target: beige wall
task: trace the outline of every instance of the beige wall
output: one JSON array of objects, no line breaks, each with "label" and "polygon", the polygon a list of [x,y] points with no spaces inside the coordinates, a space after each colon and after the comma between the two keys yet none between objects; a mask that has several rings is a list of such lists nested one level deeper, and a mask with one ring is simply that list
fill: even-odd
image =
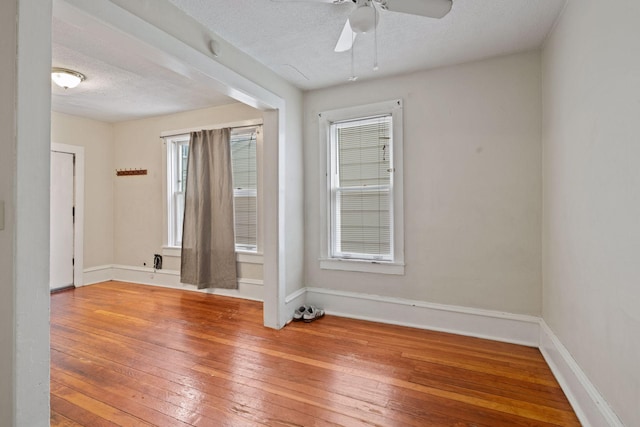
[{"label": "beige wall", "polygon": [[[162,253],[163,238],[166,233],[163,219],[166,182],[165,167],[165,146],[160,136],[162,132],[209,126],[261,118],[263,113],[238,102],[230,105],[119,123],[114,124],[114,165],[115,169],[142,168],[149,170],[147,176],[114,177],[114,264],[142,267],[145,262],[148,267],[152,265],[153,255]],[[262,279],[262,267],[255,265],[242,265],[239,272],[242,278]],[[178,257],[165,257],[164,269],[179,270],[180,265]]]},{"label": "beige wall", "polygon": [[[149,51],[176,72],[184,74],[264,112],[265,128],[264,148],[265,158],[263,204],[264,258],[263,278],[265,289],[264,314],[265,325],[275,328],[282,328],[290,318],[285,299],[287,293],[303,286],[302,267],[304,230],[302,158],[302,92],[263,65],[217,36],[166,0],[154,2],[151,8],[147,0],[113,0],[94,2],[79,0],[59,0],[80,13],[75,16],[97,16],[99,21],[116,30],[141,39]],[[212,60],[209,44],[213,38],[223,54]]]},{"label": "beige wall", "polygon": [[[264,223],[264,269],[263,273],[265,290],[264,313],[265,325],[276,328],[282,328],[290,318],[291,310],[286,308],[285,296],[304,286],[303,269],[304,243],[304,212],[302,154],[303,149],[302,122],[302,92],[264,66],[215,35],[166,1],[154,2],[154,7],[149,7],[148,0],[109,0],[113,3],[161,29],[205,56],[197,55],[189,49],[180,48],[180,52],[176,51],[175,43],[165,43],[159,38],[146,39],[150,44],[181,57],[191,58],[196,69],[218,82],[217,87],[223,92],[264,110],[265,127],[264,154],[265,158],[263,219]],[[210,56],[209,42],[213,36],[223,53],[212,62],[203,58]],[[82,2],[78,0],[65,0],[92,10],[92,2]],[[135,28],[135,32],[146,32],[140,28]],[[112,22],[117,28],[119,19]]]},{"label": "beige wall", "polygon": [[64,144],[85,147],[85,177],[84,208],[85,212],[84,233],[84,268],[113,264],[114,244],[114,211],[113,206],[114,196],[113,187],[114,183],[113,134],[113,128],[112,124],[56,112],[52,112],[51,138],[53,143]]},{"label": "beige wall", "polygon": [[543,52],[543,118],[544,221],[543,234],[544,318],[625,425],[640,426],[640,285],[640,80],[640,7],[636,1],[571,0]]},{"label": "beige wall", "polygon": [[[112,124],[56,112],[52,112],[52,142],[85,147],[85,193],[84,268],[115,264],[142,267],[144,263],[151,267],[154,254],[161,253],[165,230],[164,213],[165,182],[165,146],[159,135],[166,131],[194,128],[261,118],[261,112],[239,103],[229,105]],[[241,263],[238,267],[239,277],[250,279],[262,279],[262,265]],[[142,168],[148,169],[148,176],[116,177],[115,169]],[[179,270],[180,266],[179,257],[164,256],[164,269]]]},{"label": "beige wall", "polygon": [[[305,251],[306,285],[310,286],[534,315],[541,314],[540,225],[541,200],[540,137],[541,118],[539,53],[532,52],[374,81],[309,92],[305,97],[305,162],[306,244]],[[325,176],[319,169],[319,148],[318,113],[327,110],[396,98],[404,99],[404,202],[406,271],[404,276],[378,275],[320,269],[320,189]]]}]

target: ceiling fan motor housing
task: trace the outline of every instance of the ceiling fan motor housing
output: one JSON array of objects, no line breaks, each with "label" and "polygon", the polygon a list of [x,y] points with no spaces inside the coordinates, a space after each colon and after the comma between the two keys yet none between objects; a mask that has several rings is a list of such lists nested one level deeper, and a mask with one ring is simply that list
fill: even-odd
[{"label": "ceiling fan motor housing", "polygon": [[377,15],[378,13],[376,8],[370,0],[364,0],[366,1],[359,2],[357,8],[350,14],[349,19],[352,31],[356,33],[365,33],[369,32],[375,28],[378,22]]}]

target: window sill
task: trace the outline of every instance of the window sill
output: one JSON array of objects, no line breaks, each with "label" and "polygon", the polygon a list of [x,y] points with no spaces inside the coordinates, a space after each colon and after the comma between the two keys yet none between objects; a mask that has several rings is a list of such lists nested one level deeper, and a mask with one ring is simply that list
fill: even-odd
[{"label": "window sill", "polygon": [[236,251],[236,261],[242,263],[259,264],[263,264],[263,254],[255,252],[242,252]]},{"label": "window sill", "polygon": [[[236,251],[236,262],[242,263],[257,264],[263,264],[263,254],[255,252],[244,252]],[[179,258],[181,255],[181,247],[163,246],[162,249],[162,255],[168,257],[175,257]]]},{"label": "window sill", "polygon": [[404,263],[378,262],[363,260],[337,259],[320,259],[320,269],[335,270],[350,271],[382,274],[399,275],[404,275]]},{"label": "window sill", "polygon": [[163,246],[162,249],[162,255],[168,257],[181,257],[181,247],[167,246]]}]

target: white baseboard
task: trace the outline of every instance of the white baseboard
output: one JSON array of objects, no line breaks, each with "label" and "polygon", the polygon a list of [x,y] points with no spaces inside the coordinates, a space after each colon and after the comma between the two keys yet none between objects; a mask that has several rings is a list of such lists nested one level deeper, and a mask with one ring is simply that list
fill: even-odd
[{"label": "white baseboard", "polygon": [[106,281],[113,280],[171,288],[176,289],[195,291],[212,294],[246,299],[260,301],[264,301],[264,288],[262,280],[247,279],[241,278],[238,279],[239,289],[197,289],[195,285],[184,284],[180,282],[180,272],[173,270],[155,270],[152,268],[121,265],[108,265],[106,266],[94,267],[85,270],[85,285],[93,284]]},{"label": "white baseboard", "polygon": [[430,303],[422,301],[378,296],[317,288],[306,288],[306,302],[324,308],[327,313],[339,316],[452,333],[535,347],[539,345],[539,317],[520,315],[472,308]]},{"label": "white baseboard", "polygon": [[83,283],[79,286],[84,286],[112,280],[112,265],[102,265],[88,268],[83,270]]},{"label": "white baseboard", "polygon": [[289,295],[285,299],[285,310],[289,315],[287,324],[292,320],[293,314],[296,308],[300,307],[306,303],[306,298],[307,288],[301,288]]},{"label": "white baseboard", "polygon": [[264,302],[264,288],[262,280],[238,278],[239,289],[204,289],[200,291],[211,294],[232,297]]},{"label": "white baseboard", "polygon": [[112,265],[112,280],[142,284],[161,286],[163,287],[182,288],[187,289],[187,285],[181,286],[179,272],[174,270],[154,270],[153,268],[121,265]]},{"label": "white baseboard", "polygon": [[307,291],[308,288],[301,288],[289,295],[285,298],[285,304],[293,306],[297,308],[298,305],[302,305],[305,303],[305,299]]},{"label": "white baseboard", "polygon": [[529,346],[538,347],[584,427],[624,427],[621,422],[560,341],[541,318],[464,307],[443,305],[419,301],[362,294],[318,288],[306,288],[306,298],[302,303],[314,304],[325,309],[327,313],[339,316],[446,332]]},{"label": "white baseboard", "polygon": [[540,350],[571,404],[582,425],[586,427],[598,427],[602,426],[619,427],[624,426],[616,415],[567,350],[543,319],[540,323]]},{"label": "white baseboard", "polygon": [[[537,317],[464,307],[430,303],[422,301],[378,296],[318,288],[302,288],[286,297],[285,303],[286,311],[292,313],[299,305],[312,304],[324,308],[327,313],[338,316],[458,334],[535,347],[539,348],[584,427],[624,427],[621,422],[560,341],[543,320]],[[85,285],[111,280],[115,280],[196,291],[195,286],[180,283],[179,272],[175,271],[117,265],[107,265],[84,269]],[[264,288],[261,280],[239,279],[239,290],[209,289],[198,291],[228,296],[264,301]]]}]

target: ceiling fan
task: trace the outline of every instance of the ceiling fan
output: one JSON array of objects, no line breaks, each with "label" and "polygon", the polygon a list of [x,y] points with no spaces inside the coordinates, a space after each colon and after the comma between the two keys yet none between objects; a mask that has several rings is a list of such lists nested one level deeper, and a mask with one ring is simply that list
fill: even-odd
[{"label": "ceiling fan", "polygon": [[378,23],[378,10],[397,12],[422,16],[439,19],[448,14],[452,6],[452,0],[274,0],[277,1],[301,1],[321,3],[342,4],[350,3],[355,5],[344,26],[334,50],[336,52],[343,52],[351,49],[356,38],[357,34],[370,32],[375,29]]}]

